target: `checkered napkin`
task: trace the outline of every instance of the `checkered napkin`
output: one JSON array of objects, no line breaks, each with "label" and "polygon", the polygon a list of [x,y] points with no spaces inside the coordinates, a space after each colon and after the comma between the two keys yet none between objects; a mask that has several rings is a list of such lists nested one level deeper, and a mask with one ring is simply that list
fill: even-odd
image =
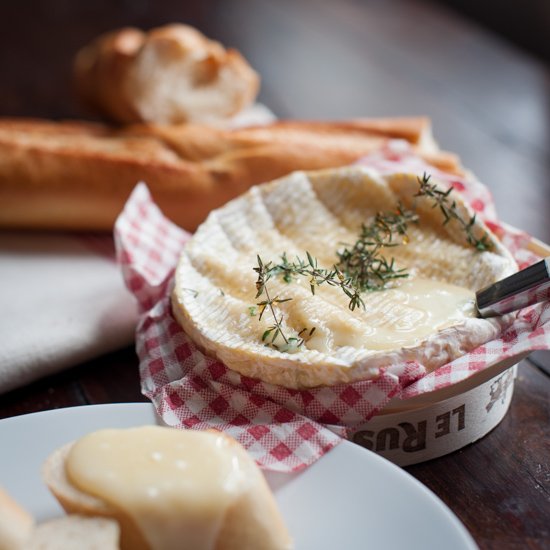
[{"label": "checkered napkin", "polygon": [[[145,184],[141,183],[134,190],[116,224],[115,235],[118,256],[127,286],[136,296],[140,309],[136,340],[143,394],[150,398],[164,422],[175,427],[200,429],[217,428],[237,439],[251,454],[260,466],[270,470],[285,472],[297,471],[311,464],[345,437],[349,428],[362,424],[378,412],[394,397],[408,397],[445,386],[465,378],[495,361],[528,349],[550,348],[549,306],[528,309],[500,340],[488,344],[455,362],[441,368],[436,376],[426,375],[425,367],[415,362],[395,365],[382,371],[378,379],[302,391],[286,389],[240,375],[216,360],[201,353],[173,318],[170,303],[174,269],[182,247],[191,236],[167,220],[155,205]],[[427,172],[436,174],[436,169],[425,164],[400,143],[396,144],[362,160],[363,164],[382,170]],[[484,187],[477,183],[455,178],[451,184],[476,201],[478,212],[493,214],[490,199]],[[519,232],[508,234],[504,228],[503,233],[513,244],[522,243],[527,237]],[[433,381],[421,384],[431,376]]]}]

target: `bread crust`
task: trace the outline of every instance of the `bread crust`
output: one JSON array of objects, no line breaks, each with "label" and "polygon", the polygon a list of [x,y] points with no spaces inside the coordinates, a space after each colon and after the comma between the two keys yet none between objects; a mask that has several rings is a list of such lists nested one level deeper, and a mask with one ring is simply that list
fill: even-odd
[{"label": "bread crust", "polygon": [[189,26],[178,24],[172,24],[145,32],[129,27],[113,31],[100,36],[81,49],[75,57],[73,73],[76,94],[88,109],[118,123],[154,122],[171,123],[203,120],[207,118],[224,119],[236,114],[255,100],[259,89],[259,77],[240,53],[233,49],[226,50],[220,43],[210,40],[197,30]]},{"label": "bread crust", "polygon": [[312,170],[346,165],[382,146],[390,139],[405,139],[422,155],[446,171],[460,173],[461,168],[455,155],[438,151],[431,137],[430,121],[424,118],[397,118],[393,119],[361,119],[339,122],[283,121],[261,126],[228,130],[197,124],[163,125],[138,124],[119,129],[104,125],[78,121],[60,122],[26,119],[2,119],[0,125],[0,227],[38,229],[111,230],[131,191],[140,180],[147,183],[155,200],[166,216],[185,229],[193,231],[209,212],[245,191],[252,185],[275,179],[296,170]]},{"label": "bread crust", "polygon": [[144,32],[134,28],[126,28],[103,35],[82,48],[76,55],[73,68],[74,76],[74,89],[77,97],[84,107],[89,111],[100,114],[116,121],[139,120],[137,112],[132,107],[132,98],[128,93],[125,85],[130,64],[135,57],[144,40]]}]

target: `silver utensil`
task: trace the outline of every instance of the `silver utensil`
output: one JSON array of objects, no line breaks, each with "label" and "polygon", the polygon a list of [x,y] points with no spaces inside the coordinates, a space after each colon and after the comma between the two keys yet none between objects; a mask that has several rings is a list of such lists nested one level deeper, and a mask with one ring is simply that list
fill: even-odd
[{"label": "silver utensil", "polygon": [[550,299],[550,256],[524,269],[481,290],[476,293],[477,308],[481,317],[488,317],[499,316]]}]

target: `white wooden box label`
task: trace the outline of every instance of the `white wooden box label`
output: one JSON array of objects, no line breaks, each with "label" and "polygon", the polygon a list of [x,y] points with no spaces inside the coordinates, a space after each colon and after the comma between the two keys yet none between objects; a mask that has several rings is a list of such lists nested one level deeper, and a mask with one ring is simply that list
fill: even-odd
[{"label": "white wooden box label", "polygon": [[404,466],[421,462],[444,455],[459,449],[481,438],[498,425],[508,410],[512,396],[516,365],[482,384],[448,399],[421,408],[389,414],[381,414],[350,432],[350,440],[383,456],[398,465]]}]

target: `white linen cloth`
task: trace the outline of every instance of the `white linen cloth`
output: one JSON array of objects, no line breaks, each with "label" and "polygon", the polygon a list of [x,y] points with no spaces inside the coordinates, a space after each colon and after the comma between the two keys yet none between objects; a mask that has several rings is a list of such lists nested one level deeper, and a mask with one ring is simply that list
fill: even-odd
[{"label": "white linen cloth", "polygon": [[137,316],[135,299],[125,288],[120,271],[114,260],[114,247],[111,235],[83,235],[64,233],[51,233],[0,231],[0,394],[90,359],[123,347],[133,342]]}]

